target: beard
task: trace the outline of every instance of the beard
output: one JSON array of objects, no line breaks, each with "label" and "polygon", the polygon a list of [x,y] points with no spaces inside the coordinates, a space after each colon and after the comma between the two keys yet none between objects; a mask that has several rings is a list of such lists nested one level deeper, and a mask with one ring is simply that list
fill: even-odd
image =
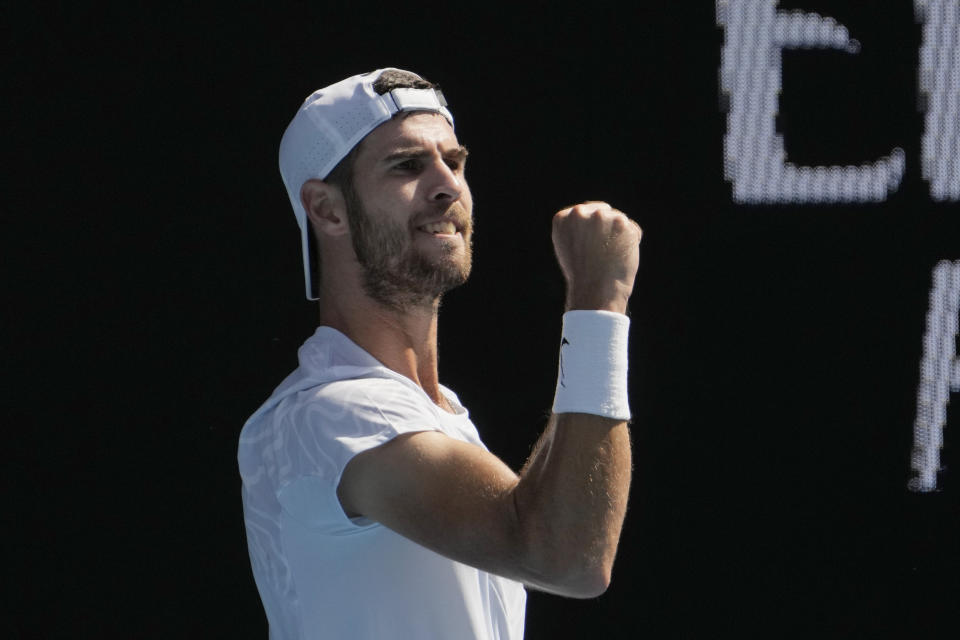
[{"label": "beard", "polygon": [[[362,271],[362,284],[364,291],[370,298],[391,309],[402,312],[415,307],[434,307],[444,293],[464,283],[470,274],[472,263],[472,215],[457,201],[444,211],[453,215],[462,231],[464,254],[461,258],[456,255],[457,247],[445,245],[439,257],[428,256],[416,250],[412,240],[415,228],[390,219],[373,221],[357,195],[352,189],[344,189],[344,195],[353,247]],[[411,223],[420,217],[415,215]]]}]

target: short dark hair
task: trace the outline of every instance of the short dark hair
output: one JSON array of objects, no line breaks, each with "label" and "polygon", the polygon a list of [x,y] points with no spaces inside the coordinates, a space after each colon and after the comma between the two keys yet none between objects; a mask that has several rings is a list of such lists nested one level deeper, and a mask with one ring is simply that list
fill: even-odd
[{"label": "short dark hair", "polygon": [[405,71],[392,69],[384,71],[372,85],[377,94],[382,95],[394,89],[401,88],[428,89],[439,89],[438,85],[412,73]]}]

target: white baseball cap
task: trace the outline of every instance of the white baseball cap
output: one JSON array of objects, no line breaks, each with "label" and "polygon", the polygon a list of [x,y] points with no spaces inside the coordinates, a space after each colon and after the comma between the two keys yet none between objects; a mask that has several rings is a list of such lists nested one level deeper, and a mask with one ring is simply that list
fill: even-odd
[{"label": "white baseball cap", "polygon": [[308,180],[316,178],[324,179],[336,166],[366,135],[401,111],[429,111],[441,113],[453,127],[453,118],[446,106],[446,100],[438,89],[397,88],[379,96],[372,86],[385,71],[403,71],[392,68],[384,68],[369,73],[356,75],[316,91],[308,96],[284,132],[279,148],[279,168],[301,232],[304,273],[307,299],[314,300],[310,254],[310,226],[300,196],[302,185]]}]

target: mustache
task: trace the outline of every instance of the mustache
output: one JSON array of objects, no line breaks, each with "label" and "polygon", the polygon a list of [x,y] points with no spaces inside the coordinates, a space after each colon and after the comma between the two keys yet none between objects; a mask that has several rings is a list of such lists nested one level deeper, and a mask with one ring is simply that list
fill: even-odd
[{"label": "mustache", "polygon": [[471,231],[473,224],[472,213],[461,203],[459,201],[446,205],[441,205],[430,211],[421,213],[415,217],[413,225],[415,227],[422,225],[429,222],[440,220],[448,220],[454,223],[458,229],[465,231]]}]

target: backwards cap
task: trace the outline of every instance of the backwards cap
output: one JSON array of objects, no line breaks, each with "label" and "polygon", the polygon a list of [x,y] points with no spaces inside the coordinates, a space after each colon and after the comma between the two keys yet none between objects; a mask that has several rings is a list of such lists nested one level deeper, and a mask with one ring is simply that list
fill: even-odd
[{"label": "backwards cap", "polygon": [[429,111],[441,113],[453,127],[453,118],[446,106],[446,100],[438,89],[396,88],[382,95],[377,94],[372,86],[384,71],[402,71],[394,68],[384,68],[368,73],[354,76],[318,90],[308,96],[288,126],[282,138],[279,151],[279,168],[301,232],[304,273],[307,299],[314,300],[310,254],[310,226],[300,196],[302,185],[308,180],[316,178],[324,179],[336,166],[366,135],[401,111]]}]

